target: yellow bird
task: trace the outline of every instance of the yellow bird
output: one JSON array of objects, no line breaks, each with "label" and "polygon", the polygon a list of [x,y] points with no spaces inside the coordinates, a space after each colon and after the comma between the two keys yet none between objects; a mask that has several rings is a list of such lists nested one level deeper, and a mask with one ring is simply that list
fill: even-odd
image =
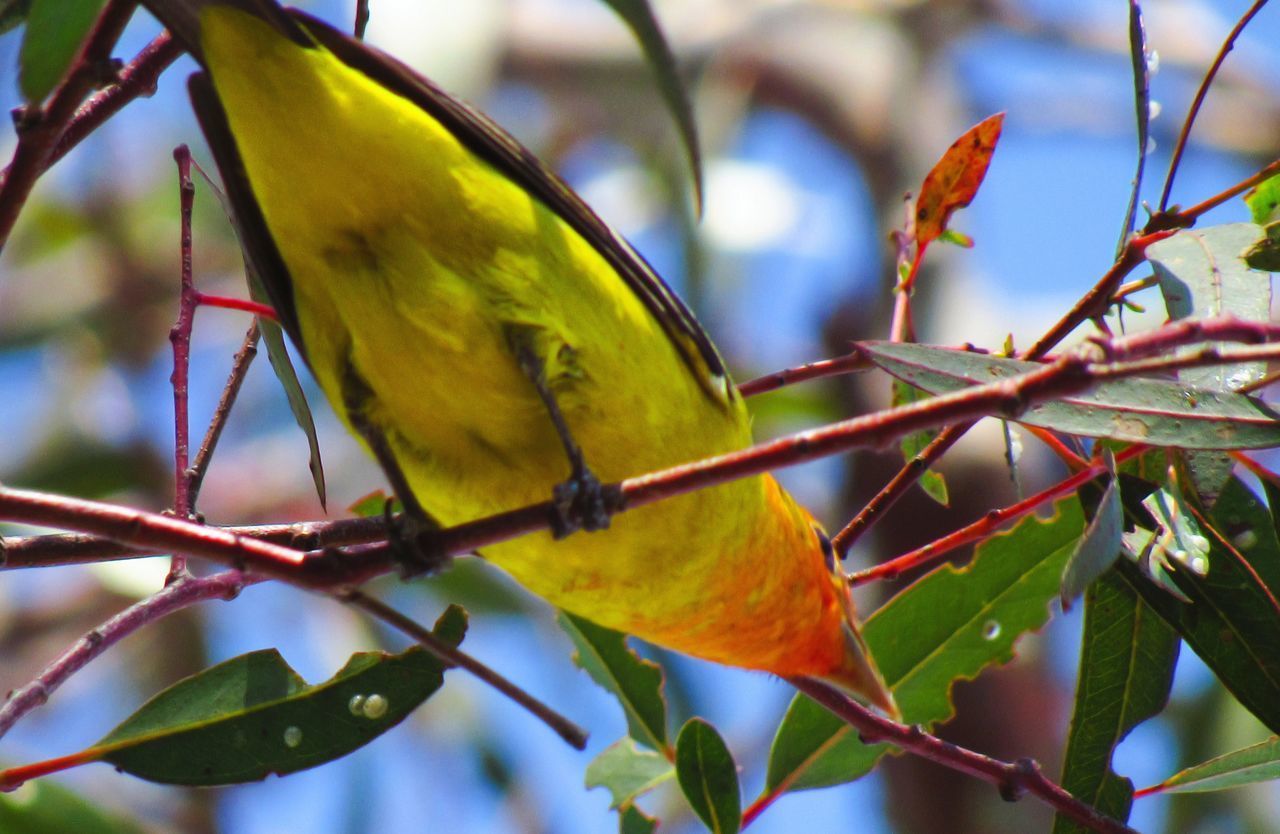
[{"label": "yellow bird", "polygon": [[[481,555],[548,602],[598,623],[699,658],[784,676],[815,675],[893,714],[896,708],[858,632],[851,598],[824,532],[771,476],[751,477],[608,517],[609,501],[597,485],[750,446],[749,416],[711,342],[689,312],[642,258],[530,153],[494,123],[388,56],[299,11],[282,9],[270,0],[144,0],[204,68],[189,82],[193,103],[226,185],[246,255],[265,283],[279,316],[336,411],[377,457],[413,523],[447,526],[558,496],[556,529],[485,548]],[[606,531],[563,537],[576,523]]]}]

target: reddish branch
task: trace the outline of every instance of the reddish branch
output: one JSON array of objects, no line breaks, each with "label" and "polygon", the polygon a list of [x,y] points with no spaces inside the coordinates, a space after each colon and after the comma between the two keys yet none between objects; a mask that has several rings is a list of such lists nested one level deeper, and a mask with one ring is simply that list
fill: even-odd
[{"label": "reddish branch", "polygon": [[1094,831],[1106,834],[1138,834],[1135,830],[1120,822],[1104,815],[1079,800],[1045,776],[1036,762],[1030,759],[1006,762],[972,751],[930,735],[920,728],[897,723],[871,712],[825,684],[808,678],[790,678],[789,683],[857,730],[868,743],[885,742],[917,756],[997,786],[1003,798],[1013,801],[1028,793],[1035,796],[1060,814]]},{"label": "reddish branch", "polygon": [[84,44],[80,57],[45,105],[31,104],[22,109],[15,118],[18,135],[18,142],[11,163],[0,176],[0,251],[4,248],[14,224],[34,184],[49,164],[54,149],[83,99],[102,82],[109,66],[110,53],[134,10],[137,0],[111,0],[99,17]]}]

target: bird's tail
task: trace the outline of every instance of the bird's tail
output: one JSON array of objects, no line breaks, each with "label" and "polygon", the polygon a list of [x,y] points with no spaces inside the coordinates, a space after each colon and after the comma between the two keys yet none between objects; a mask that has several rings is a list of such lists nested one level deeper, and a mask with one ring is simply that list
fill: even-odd
[{"label": "bird's tail", "polygon": [[843,635],[845,639],[845,652],[841,663],[832,671],[822,676],[823,680],[856,697],[873,705],[895,720],[901,720],[901,715],[892,693],[887,686],[869,651],[851,615],[843,627]]}]

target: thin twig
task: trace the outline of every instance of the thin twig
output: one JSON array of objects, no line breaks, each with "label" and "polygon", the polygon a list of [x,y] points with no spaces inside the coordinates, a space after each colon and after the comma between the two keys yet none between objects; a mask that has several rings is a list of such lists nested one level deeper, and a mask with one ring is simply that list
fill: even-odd
[{"label": "thin twig", "polygon": [[857,730],[867,742],[889,743],[911,754],[995,785],[1004,799],[1013,800],[1029,793],[1054,809],[1060,814],[1092,830],[1106,834],[1138,834],[1122,822],[1106,816],[1076,798],[1044,775],[1037,763],[1030,759],[1006,762],[972,751],[930,735],[921,728],[898,723],[882,717],[861,706],[826,684],[812,679],[800,677],[787,679],[792,685]]},{"label": "thin twig", "polygon": [[195,504],[213,454],[253,359],[256,355],[260,332],[257,320],[253,319],[233,359],[232,367],[216,408],[194,460],[188,471],[190,480],[189,488],[191,503]]},{"label": "thin twig", "polygon": [[1174,149],[1158,206],[1160,213],[1167,209],[1175,176],[1178,169],[1194,123],[1210,88],[1220,68],[1233,48],[1237,39],[1251,20],[1266,4],[1267,0],[1256,0],[1238,21],[1224,41],[1213,62],[1204,76],[1186,116]]},{"label": "thin twig", "polygon": [[441,639],[430,630],[386,604],[357,590],[349,590],[333,594],[336,599],[361,610],[380,621],[411,637],[427,650],[449,666],[461,668],[509,698],[544,723],[575,749],[585,749],[587,734],[584,730],[495,671]]},{"label": "thin twig", "polygon": [[48,697],[73,674],[126,637],[170,614],[204,600],[234,598],[244,586],[261,580],[247,578],[240,571],[230,570],[202,577],[186,576],[166,586],[151,596],[128,607],[82,637],[45,668],[34,680],[10,693],[0,708],[0,738],[22,717],[47,701]]}]

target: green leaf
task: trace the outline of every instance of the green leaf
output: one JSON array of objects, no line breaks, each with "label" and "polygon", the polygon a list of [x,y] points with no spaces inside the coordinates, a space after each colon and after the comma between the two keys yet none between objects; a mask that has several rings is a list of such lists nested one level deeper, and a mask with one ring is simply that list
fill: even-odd
[{"label": "green leaf", "polygon": [[[307,439],[309,450],[308,466],[322,509],[327,504],[327,492],[319,441],[311,411],[301,384],[287,350],[282,329],[277,322],[260,318],[259,324],[263,340],[266,346],[269,363],[284,391],[296,423]],[[250,277],[249,284],[251,297],[259,302],[267,303],[265,290],[245,260],[247,273]]]},{"label": "green leaf", "polygon": [[686,154],[694,186],[695,205],[700,214],[703,200],[703,177],[700,147],[692,107],[677,69],[675,59],[647,0],[604,0],[627,24],[640,45],[666,105],[677,126]]},{"label": "green leaf", "polygon": [[[85,753],[149,781],[193,785],[217,785],[259,780],[272,773],[285,774],[320,765],[359,748],[398,723],[442,685],[445,666],[420,646],[395,655],[379,652],[358,653],[330,680],[310,687],[273,650],[260,650],[229,660],[186,679],[158,694]],[[438,620],[434,633],[456,645],[466,631],[466,614],[452,606]]]},{"label": "green leaf", "polygon": [[693,718],[686,723],[678,735],[676,747],[676,771],[678,780],[684,794],[699,817],[714,834],[736,834],[741,827],[741,794],[736,765],[725,743],[713,726],[699,718]]},{"label": "green leaf", "polygon": [[[262,339],[267,349],[268,360],[285,393],[287,401],[296,423],[307,439],[309,450],[309,469],[322,508],[327,506],[327,491],[318,437],[309,405],[286,346],[283,330],[277,322],[260,317],[258,321]],[[250,298],[260,303],[270,305],[270,300],[264,284],[246,250],[242,247],[243,261]],[[209,177],[202,167],[196,165],[197,169],[235,230],[238,239],[244,240],[238,219],[225,193]]]},{"label": "green leaf", "polygon": [[26,17],[26,30],[19,56],[19,86],[27,102],[37,104],[43,101],[67,73],[106,0],[31,0]]},{"label": "green leaf", "polygon": [[49,780],[35,780],[27,783],[11,792],[0,794],[0,830],[6,834],[103,834],[142,834],[144,828],[135,822],[105,811],[98,806]]},{"label": "green leaf", "polygon": [[[1136,725],[1159,713],[1167,702],[1179,645],[1177,634],[1113,571],[1089,587],[1085,597],[1085,621],[1079,673],[1061,785],[1077,798],[1114,819],[1127,820],[1132,801],[1133,787],[1129,779],[1118,776],[1110,769],[1115,748]],[[1055,820],[1053,834],[1084,834],[1088,830],[1060,814]]]},{"label": "green leaf", "polygon": [[[936,502],[944,506],[949,506],[949,497],[946,482],[943,476],[932,469],[927,469],[920,475],[918,482],[924,492]],[[936,430],[912,433],[903,437],[900,442],[900,446],[904,461],[909,462],[925,448],[937,434]],[[895,379],[892,388],[892,405],[897,406],[928,399],[931,395],[911,385]]]},{"label": "green leaf", "polygon": [[[1280,420],[1268,403],[1239,393],[1202,391],[1178,382],[1134,377],[1100,384],[1090,392],[1035,405],[1018,417],[1016,421],[1072,434],[1181,448],[1210,449],[1262,448],[1280,445]],[[936,394],[1009,379],[1044,367],[1036,363],[924,345],[882,342],[859,343],[871,361],[897,378]]]},{"label": "green leaf", "polygon": [[576,645],[575,662],[589,674],[596,683],[616,696],[624,709],[631,737],[657,751],[665,752],[667,748],[666,704],[662,694],[663,676],[660,667],[641,658],[627,647],[624,635],[562,611],[558,621]]},{"label": "green leaf", "polygon": [[1265,226],[1269,223],[1280,220],[1280,175],[1275,175],[1250,190],[1243,198],[1250,211],[1251,217],[1254,223]]},{"label": "green leaf", "polygon": [[639,748],[634,740],[628,737],[619,740],[600,753],[588,766],[585,773],[585,785],[588,789],[598,787],[605,787],[612,795],[611,809],[618,809],[631,803],[637,797],[671,778],[675,773],[675,768],[666,757],[656,752]]},{"label": "green leaf", "polygon": [[1244,251],[1242,256],[1245,263],[1253,269],[1269,272],[1275,272],[1280,271],[1280,221],[1273,221],[1264,227],[1265,236]]},{"label": "green leaf", "polygon": [[1189,571],[1175,571],[1172,578],[1191,603],[1182,603],[1153,585],[1126,559],[1118,563],[1122,575],[1152,608],[1170,623],[1240,702],[1273,732],[1280,732],[1280,639],[1280,612],[1275,589],[1280,588],[1280,546],[1269,510],[1239,479],[1231,479],[1209,516],[1212,527],[1232,546],[1228,547],[1215,535],[1210,537],[1212,567],[1207,576],[1198,577]]},{"label": "green leaf", "polygon": [[[1171,319],[1208,318],[1231,314],[1248,321],[1268,321],[1270,316],[1271,296],[1271,276],[1248,267],[1242,254],[1263,236],[1263,230],[1256,224],[1237,223],[1182,231],[1147,248],[1146,257],[1151,262]],[[1266,371],[1265,361],[1183,369],[1178,372],[1179,380],[1206,391],[1233,391],[1262,377]]]},{"label": "green leaf", "polygon": [[1122,552],[1122,538],[1124,523],[1123,507],[1114,476],[1109,482],[1095,513],[1068,562],[1062,577],[1060,594],[1063,610],[1068,610],[1071,603],[1092,583],[1110,569]]},{"label": "green leaf", "polygon": [[0,35],[12,30],[25,20],[31,5],[31,0],[0,0]]},{"label": "green leaf", "polygon": [[[865,622],[862,633],[908,724],[931,724],[951,718],[950,690],[954,681],[973,678],[990,664],[1007,662],[1013,655],[1013,643],[1023,634],[1040,628],[1049,618],[1049,603],[1057,596],[1063,568],[1085,526],[1079,502],[1073,498],[1059,501],[1052,519],[1029,517],[979,546],[970,565],[963,569],[942,566],[894,597]],[[887,745],[864,745],[850,726],[807,698],[798,696],[792,703],[772,744],[766,784],[769,791],[819,788],[851,781],[871,771]]]},{"label": "green leaf", "polygon": [[621,811],[619,821],[619,834],[654,834],[658,828],[658,821],[633,806],[628,806]]},{"label": "green leaf", "polygon": [[1168,779],[1159,786],[1159,792],[1209,792],[1280,779],[1280,739],[1274,736],[1265,741],[1215,758],[1195,766],[1184,769]]}]

